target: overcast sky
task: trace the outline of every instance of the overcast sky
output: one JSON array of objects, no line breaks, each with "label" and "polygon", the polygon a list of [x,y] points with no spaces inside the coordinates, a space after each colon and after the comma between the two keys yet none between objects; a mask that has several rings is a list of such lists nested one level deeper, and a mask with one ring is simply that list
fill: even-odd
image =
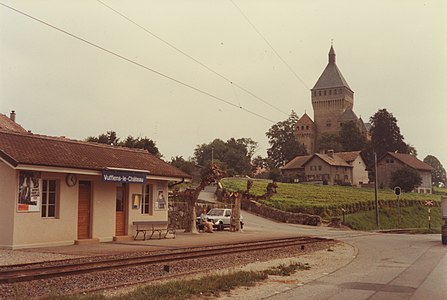
[{"label": "overcast sky", "polygon": [[[379,109],[385,108],[396,117],[405,141],[417,148],[420,160],[429,154],[435,155],[447,168],[447,2],[414,0],[376,1],[340,0],[336,1],[224,0],[121,1],[101,0],[117,12],[94,0],[66,1],[0,1],[5,4],[128,59],[124,60],[5,7],[0,4],[0,112],[8,115],[11,110],[17,111],[17,122],[31,132],[80,139],[114,130],[123,139],[128,135],[149,137],[155,141],[160,151],[167,160],[176,155],[191,157],[197,145],[219,139],[248,137],[260,143],[256,155],[265,156],[269,145],[265,134],[274,123],[286,119],[292,109],[300,116],[306,111],[313,119],[310,91],[327,64],[327,55],[333,38],[339,68],[354,93],[354,111],[366,121]],[[214,73],[152,36],[159,37],[219,74]],[[259,98],[254,97],[236,86],[242,87]]]}]

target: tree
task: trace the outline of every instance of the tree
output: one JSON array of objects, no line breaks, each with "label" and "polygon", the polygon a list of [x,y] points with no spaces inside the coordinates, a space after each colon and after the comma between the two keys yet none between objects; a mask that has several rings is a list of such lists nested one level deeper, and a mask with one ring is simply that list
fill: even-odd
[{"label": "tree", "polygon": [[229,175],[233,175],[237,174],[242,175],[250,175],[252,172],[251,158],[257,147],[257,143],[249,138],[243,138],[237,139],[231,138],[225,142],[219,139],[215,139],[212,143],[206,144],[198,145],[194,151],[194,159],[196,163],[202,166],[210,165],[212,160],[215,162],[219,162],[222,169]]},{"label": "tree", "polygon": [[105,134],[101,134],[97,137],[92,137],[94,136],[87,137],[86,141],[89,142],[94,142],[98,143],[111,145],[115,145],[115,146],[119,144],[119,138],[117,138],[117,135],[115,131],[107,131],[107,133]]},{"label": "tree", "polygon": [[325,151],[330,150],[334,150],[334,152],[338,152],[342,151],[342,146],[340,143],[340,139],[338,135],[336,134],[326,133],[322,133],[317,142],[317,151],[315,152],[319,152],[325,150]]},{"label": "tree", "polygon": [[121,146],[132,148],[144,149],[148,151],[148,152],[157,156],[157,157],[161,157],[162,156],[159,150],[154,141],[145,136],[144,138],[140,137],[135,138],[129,135],[126,139],[120,143],[118,144]]},{"label": "tree", "polygon": [[355,121],[350,121],[343,124],[341,130],[339,134],[339,142],[341,145],[343,151],[354,151],[363,150],[366,145],[366,136],[362,133],[357,125]]},{"label": "tree", "polygon": [[120,141],[115,131],[107,131],[107,134],[101,134],[97,137],[90,136],[86,138],[86,142],[93,142],[105,144],[109,145],[126,147],[130,148],[145,149],[150,153],[155,155],[158,157],[162,157],[162,156],[157,147],[154,141],[146,137],[142,138],[141,137],[135,138],[129,135],[124,141]]},{"label": "tree", "polygon": [[391,173],[390,189],[395,187],[398,186],[405,192],[409,192],[413,191],[416,187],[420,186],[422,182],[422,178],[419,173],[415,170],[411,168],[407,167],[403,167]]},{"label": "tree", "polygon": [[446,185],[447,183],[446,175],[446,171],[441,163],[435,156],[431,155],[427,155],[424,159],[423,161],[435,169],[432,172],[432,181],[433,185],[440,186],[441,184]]},{"label": "tree", "polygon": [[214,182],[218,182],[224,177],[224,173],[216,164],[212,164],[209,168],[206,169],[202,177],[200,184],[195,189],[191,190],[187,190],[186,197],[187,211],[187,215],[186,213],[188,223],[185,228],[185,232],[197,233],[196,224],[196,212],[195,208],[198,197],[201,191],[207,186]]},{"label": "tree", "polygon": [[305,146],[303,144],[299,143],[295,135],[295,125],[299,119],[295,112],[292,111],[291,115],[285,120],[277,123],[272,126],[266,134],[267,137],[271,146],[267,151],[268,157],[272,162],[274,167],[280,167],[297,156],[302,155],[306,155],[307,153]]},{"label": "tree", "polygon": [[377,112],[370,118],[371,126],[371,139],[372,149],[376,152],[378,157],[379,157],[388,152],[410,153],[409,146],[404,142],[404,138],[400,132],[400,129],[397,124],[397,119],[390,113],[386,109],[382,109]]},{"label": "tree", "polygon": [[186,160],[181,156],[174,156],[176,157],[171,157],[171,161],[169,163],[179,169],[190,175],[192,175],[195,165],[191,160]]}]

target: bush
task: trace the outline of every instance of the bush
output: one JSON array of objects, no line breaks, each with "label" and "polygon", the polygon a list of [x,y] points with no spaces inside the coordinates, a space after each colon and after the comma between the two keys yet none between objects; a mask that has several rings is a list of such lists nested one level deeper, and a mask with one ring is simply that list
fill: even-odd
[{"label": "bush", "polygon": [[407,167],[402,168],[395,171],[391,174],[390,188],[399,187],[401,188],[403,192],[409,192],[413,191],[415,187],[419,186],[422,182],[422,179],[419,173],[415,170],[411,168]]}]

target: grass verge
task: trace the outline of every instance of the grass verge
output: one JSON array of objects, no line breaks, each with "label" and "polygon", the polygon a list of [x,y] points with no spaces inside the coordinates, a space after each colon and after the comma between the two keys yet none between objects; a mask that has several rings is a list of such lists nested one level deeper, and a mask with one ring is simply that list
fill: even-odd
[{"label": "grass verge", "polygon": [[197,296],[204,296],[212,298],[217,296],[222,292],[227,292],[235,288],[243,286],[253,286],[258,282],[265,280],[270,275],[289,276],[300,270],[310,270],[309,264],[293,263],[289,265],[282,264],[276,267],[257,272],[251,271],[240,271],[222,275],[211,275],[196,279],[171,281],[166,283],[160,284],[150,285],[138,288],[134,291],[127,294],[115,296],[107,297],[105,295],[96,293],[92,294],[85,294],[69,296],[53,296],[45,297],[44,300],[103,300],[107,299],[120,300],[177,300],[188,299]]},{"label": "grass verge", "polygon": [[379,210],[379,218],[380,228],[376,226],[375,210],[362,212],[351,214],[345,216],[345,224],[356,230],[374,230],[385,229],[408,228],[415,228],[414,233],[440,233],[442,224],[441,211],[440,207],[431,208],[431,230],[428,229],[428,211],[426,207],[414,206],[416,207],[409,207],[401,208],[400,219],[398,223],[399,217],[398,209],[386,207]]}]

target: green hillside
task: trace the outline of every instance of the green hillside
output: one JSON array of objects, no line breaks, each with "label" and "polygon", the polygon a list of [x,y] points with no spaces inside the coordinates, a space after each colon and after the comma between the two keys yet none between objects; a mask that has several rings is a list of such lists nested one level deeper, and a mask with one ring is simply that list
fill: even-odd
[{"label": "green hillside", "polygon": [[[262,203],[285,211],[306,213],[319,215],[327,219],[332,216],[342,216],[342,208],[346,211],[347,222],[352,228],[366,230],[375,228],[375,222],[374,189],[339,186],[300,184],[278,183],[277,193],[269,200],[261,200]],[[426,200],[433,200],[438,207],[443,191],[438,189],[436,194],[401,193],[400,199],[401,215],[406,220],[401,220],[400,227],[415,227],[426,226],[426,209],[423,205]],[[379,189],[378,195],[379,205],[381,212],[381,228],[397,228],[397,197],[391,189]],[[247,180],[242,178],[227,178],[222,180],[223,187],[229,191],[245,190]],[[265,193],[268,180],[255,180],[250,193],[259,196]],[[439,215],[440,219],[440,207],[432,208],[434,219]],[[434,226],[440,227],[441,220],[435,220]]]}]

